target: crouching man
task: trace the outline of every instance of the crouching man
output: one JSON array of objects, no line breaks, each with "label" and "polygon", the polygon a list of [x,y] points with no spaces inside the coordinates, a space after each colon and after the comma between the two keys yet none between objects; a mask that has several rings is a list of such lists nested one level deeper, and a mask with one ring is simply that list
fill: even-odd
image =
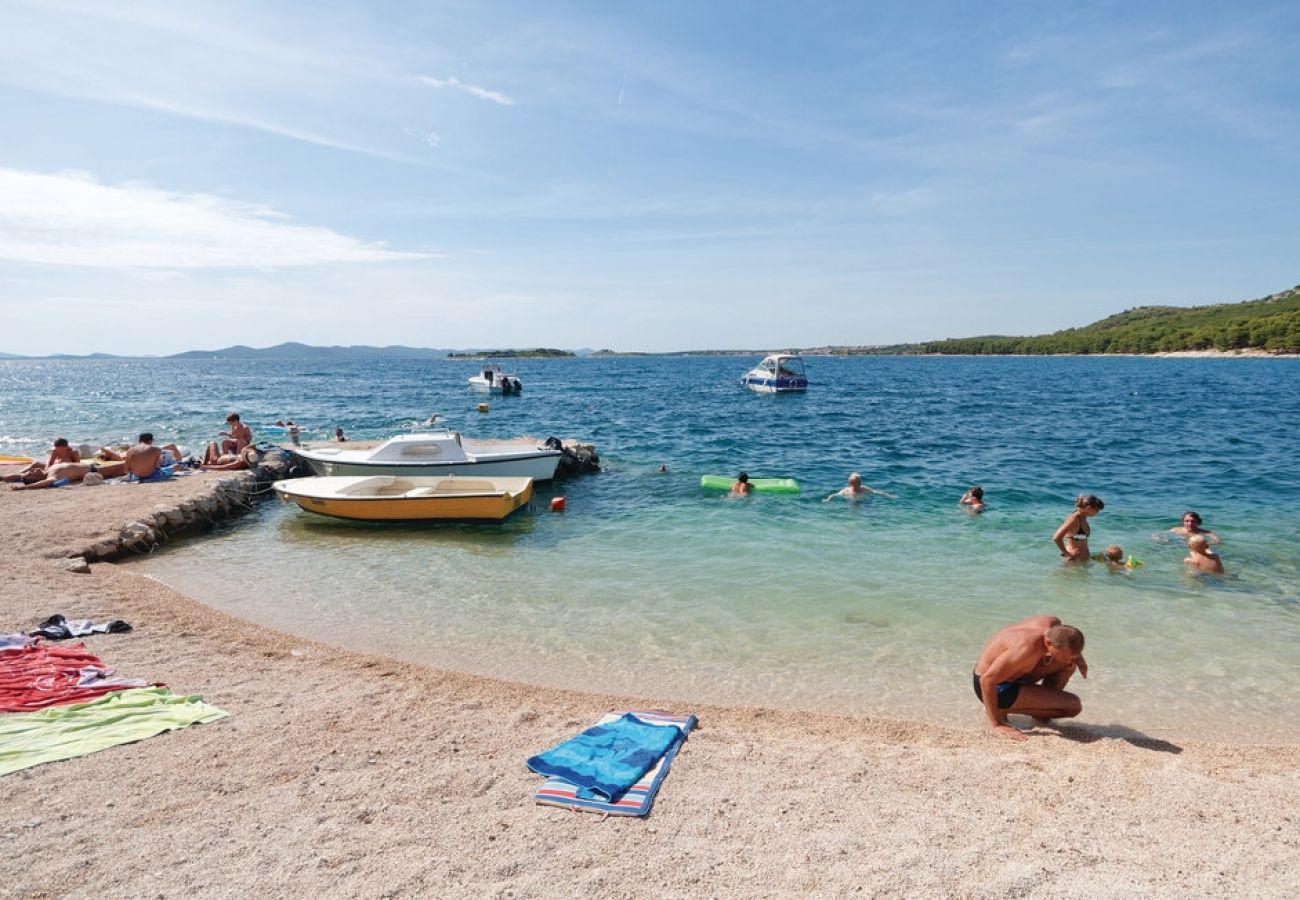
[{"label": "crouching man", "polygon": [[1088,665],[1083,657],[1084,637],[1079,629],[1063,624],[1056,616],[1038,615],[1002,628],[985,645],[973,672],[974,692],[984,705],[987,717],[994,729],[1015,740],[1024,741],[1028,737],[1008,722],[1007,715],[1013,713],[1029,715],[1042,725],[1051,719],[1076,717],[1083,710],[1080,698],[1064,689],[1076,670],[1086,679]]}]

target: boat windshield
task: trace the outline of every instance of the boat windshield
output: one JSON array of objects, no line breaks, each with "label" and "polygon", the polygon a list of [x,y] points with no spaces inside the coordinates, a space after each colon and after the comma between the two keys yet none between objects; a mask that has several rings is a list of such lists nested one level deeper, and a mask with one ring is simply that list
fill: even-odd
[{"label": "boat windshield", "polygon": [[799,357],[787,356],[789,357],[778,357],[776,361],[776,371],[779,376],[784,377],[800,377],[804,375],[803,360]]}]

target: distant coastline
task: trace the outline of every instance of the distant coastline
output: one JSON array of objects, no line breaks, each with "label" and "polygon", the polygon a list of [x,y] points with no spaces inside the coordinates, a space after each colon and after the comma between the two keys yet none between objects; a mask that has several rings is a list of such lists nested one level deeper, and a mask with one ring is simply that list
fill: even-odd
[{"label": "distant coastline", "polygon": [[291,341],[263,349],[240,345],[214,350],[195,350],[163,356],[117,356],[108,354],[28,356],[0,352],[0,361],[29,359],[84,360],[140,359],[302,359],[306,360],[447,359],[457,360],[495,358],[566,359],[593,357],[684,356],[752,356],[782,350],[808,356],[904,355],[913,356],[950,355],[1010,356],[1063,355],[1229,358],[1300,357],[1300,290],[1299,286],[1256,300],[1188,307],[1146,306],[1130,309],[1086,326],[1033,336],[990,335],[891,345],[822,345],[814,348],[720,349],[659,352],[540,348],[518,349],[442,349],[401,346],[313,346]]}]

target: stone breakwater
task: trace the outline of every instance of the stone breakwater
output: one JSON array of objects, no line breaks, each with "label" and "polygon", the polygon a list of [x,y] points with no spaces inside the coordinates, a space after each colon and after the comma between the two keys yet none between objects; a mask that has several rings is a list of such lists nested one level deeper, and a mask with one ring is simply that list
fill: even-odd
[{"label": "stone breakwater", "polygon": [[267,495],[272,483],[291,474],[292,460],[289,454],[281,450],[272,450],[265,454],[257,467],[252,470],[224,473],[220,478],[205,481],[199,492],[156,507],[144,515],[135,516],[116,533],[101,537],[68,558],[68,569],[79,572],[91,562],[112,560],[134,554],[147,553],[176,535],[217,524],[249,509],[261,498]]}]

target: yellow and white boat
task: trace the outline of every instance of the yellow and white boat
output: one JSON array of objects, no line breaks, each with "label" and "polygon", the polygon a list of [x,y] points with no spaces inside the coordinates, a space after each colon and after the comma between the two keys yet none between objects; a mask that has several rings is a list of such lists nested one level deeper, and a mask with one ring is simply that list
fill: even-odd
[{"label": "yellow and white boat", "polygon": [[372,475],[368,476],[334,476],[287,479],[275,482],[273,488],[282,500],[295,502],[304,510],[323,515],[362,521],[460,521],[501,522],[528,503],[533,494],[533,479],[529,477],[419,476]]}]

